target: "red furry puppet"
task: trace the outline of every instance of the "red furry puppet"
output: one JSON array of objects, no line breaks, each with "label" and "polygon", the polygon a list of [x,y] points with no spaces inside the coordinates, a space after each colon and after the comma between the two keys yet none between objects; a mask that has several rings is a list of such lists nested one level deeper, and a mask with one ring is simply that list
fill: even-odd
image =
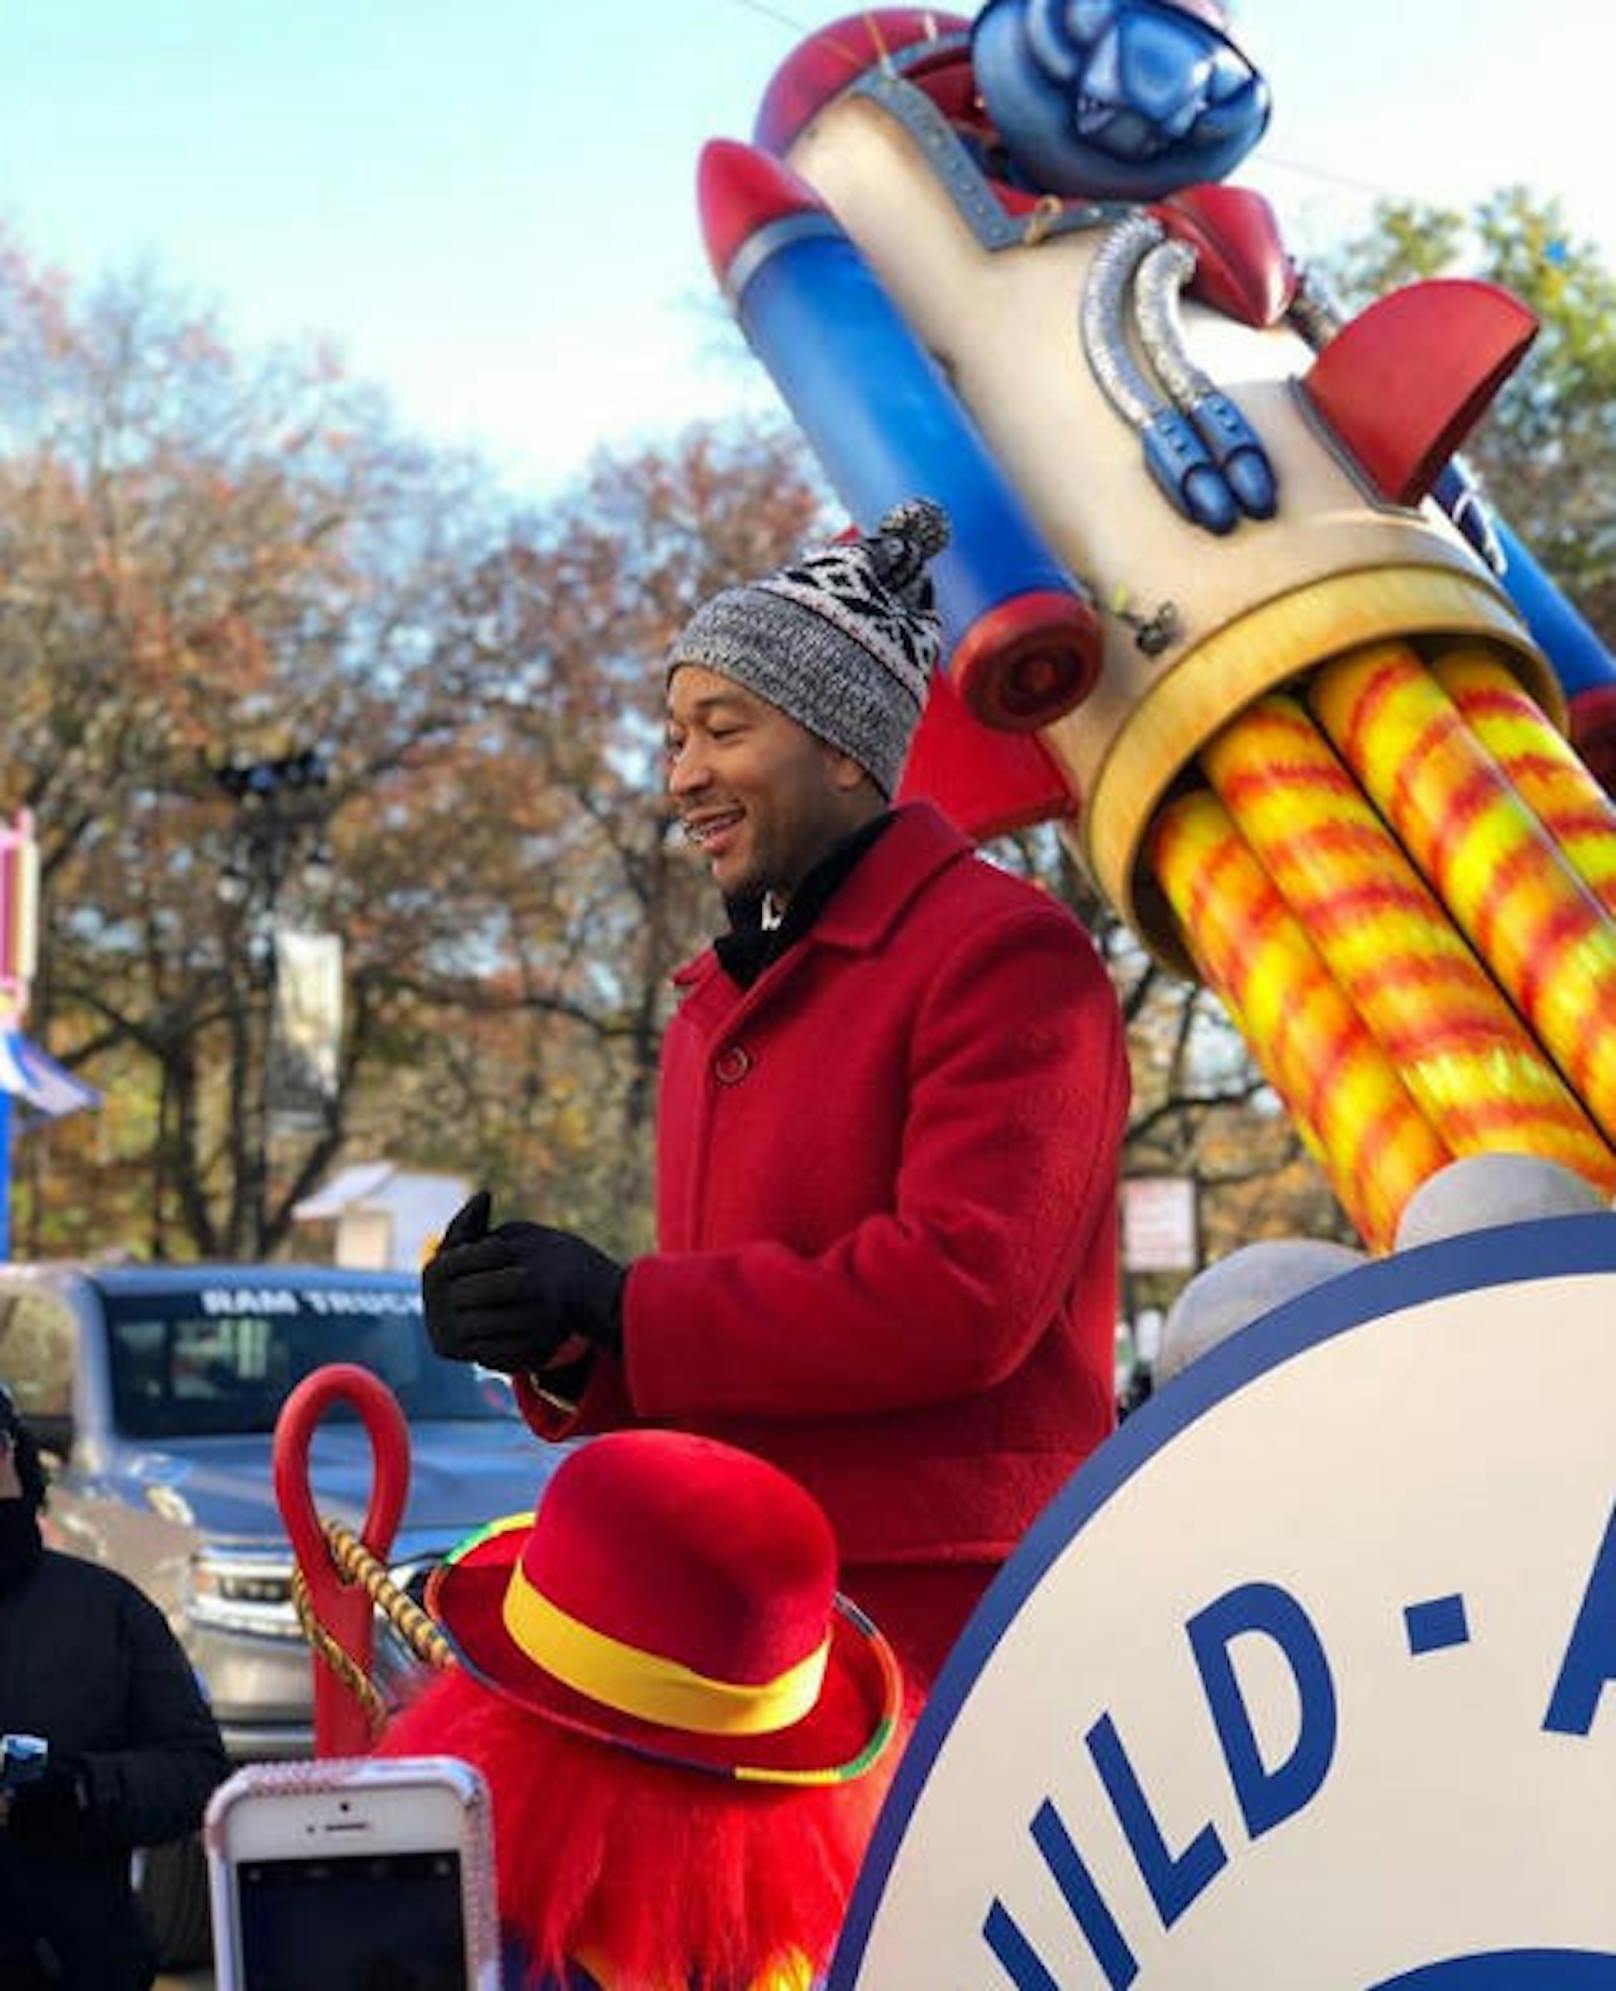
[{"label": "red furry puppet", "polygon": [[898,1668],[884,1638],[837,1590],[834,1536],[817,1502],[780,1470],[726,1444],[679,1433],[641,1429],[598,1437],[571,1453],[555,1472],[536,1515],[496,1523],[461,1546],[436,1574],[428,1603],[460,1660],[389,1724],[379,1754],[455,1754],[480,1769],[492,1791],[500,1915],[508,1946],[508,1982],[538,1991],[803,1991],[828,1959],[894,1758],[903,1695]]}]

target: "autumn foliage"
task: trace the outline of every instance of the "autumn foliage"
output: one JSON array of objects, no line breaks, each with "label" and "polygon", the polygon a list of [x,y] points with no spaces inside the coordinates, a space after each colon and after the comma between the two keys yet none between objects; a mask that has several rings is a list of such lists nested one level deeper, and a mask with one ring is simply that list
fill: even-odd
[{"label": "autumn foliage", "polygon": [[[650,1243],[649,1168],[657,1054],[675,967],[718,922],[717,901],[659,801],[664,653],[699,600],[844,524],[788,428],[698,427],[674,443],[602,459],[561,498],[524,506],[479,463],[403,434],[385,402],[314,345],[246,357],[213,320],[147,277],[76,292],[0,236],[0,809],[35,811],[45,867],[45,934],[30,1031],[105,1093],[100,1111],[22,1133],[15,1150],[14,1247],[20,1254],[287,1255],[308,1249],[291,1209],[341,1161],[383,1157],[488,1183],[504,1211],[574,1225],[623,1253]],[[1065,845],[1036,831],[994,850],[1073,904],[1099,937],[1128,1018],[1136,1087],[1128,1172],[1194,1178],[1206,1258],[1261,1234],[1347,1235],[1340,1213],[1216,1002],[1154,966],[1102,908]],[[1543,362],[1494,427],[1543,446],[1498,454],[1491,431],[1476,446],[1504,501],[1551,552],[1560,544],[1530,477],[1543,465],[1580,521],[1564,569],[1598,613],[1610,562],[1596,502],[1612,475],[1608,427],[1568,426],[1567,404],[1609,373],[1609,339],[1592,308],[1610,286],[1584,253],[1519,262],[1550,221],[1519,194],[1500,197],[1479,219],[1495,263],[1556,319]],[[337,1087],[318,1119],[291,1132],[266,1118],[266,850],[275,849],[275,916],[342,935],[345,1012]],[[1389,216],[1344,275],[1386,281],[1449,256],[1457,217]],[[325,757],[328,781],[277,803],[273,823],[220,786],[221,769],[313,749]],[[1142,1280],[1133,1303],[1170,1299],[1174,1281]]]},{"label": "autumn foliage", "polygon": [[[34,810],[42,846],[46,925],[30,1029],[106,1094],[99,1113],[24,1134],[16,1150],[18,1251],[257,1256],[288,1249],[292,1206],[340,1159],[374,1154],[469,1173],[526,1208],[588,1225],[625,1249],[644,1238],[648,1116],[669,972],[712,919],[702,884],[657,805],[662,650],[702,593],[799,545],[820,505],[795,448],[777,436],[692,434],[674,450],[600,464],[575,492],[537,514],[523,513],[480,466],[401,435],[384,403],[316,349],[243,359],[210,321],[145,279],[78,295],[0,244],[0,638],[7,723],[0,759],[0,806]],[[262,1075],[268,998],[264,896],[251,879],[262,823],[220,787],[220,769],[313,747],[330,763],[328,783],[277,803],[277,918],[342,934],[346,1013],[338,1087],[319,1124],[291,1136],[265,1124]]]}]

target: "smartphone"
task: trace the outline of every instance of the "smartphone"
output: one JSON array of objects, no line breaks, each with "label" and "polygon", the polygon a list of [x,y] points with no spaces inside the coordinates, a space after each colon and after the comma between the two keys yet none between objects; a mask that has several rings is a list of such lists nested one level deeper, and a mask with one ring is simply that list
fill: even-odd
[{"label": "smartphone", "polygon": [[46,1774],[49,1762],[49,1745],[46,1739],[31,1734],[8,1732],[0,1736],[0,1791],[10,1791],[39,1780]]},{"label": "smartphone", "polygon": [[488,1792],[471,1766],[451,1758],[362,1758],[251,1766],[232,1775],[212,1796],[205,1822],[218,1991],[498,1991],[499,1949]]}]

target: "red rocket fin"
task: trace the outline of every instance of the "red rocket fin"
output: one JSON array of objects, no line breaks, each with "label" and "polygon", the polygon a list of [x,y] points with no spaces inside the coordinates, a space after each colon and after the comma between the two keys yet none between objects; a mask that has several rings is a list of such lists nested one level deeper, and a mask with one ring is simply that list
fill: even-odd
[{"label": "red rocket fin", "polygon": [[1208,182],[1184,188],[1155,203],[1151,210],[1172,235],[1195,249],[1198,261],[1189,294],[1240,322],[1257,327],[1273,326],[1285,315],[1295,291],[1296,275],[1284,248],[1276,218],[1266,198],[1252,190]]},{"label": "red rocket fin", "polygon": [[1429,280],[1392,292],[1355,317],[1322,349],[1300,386],[1386,499],[1413,505],[1427,494],[1439,472],[1527,350],[1538,329],[1537,318],[1505,289],[1471,280]]},{"label": "red rocket fin", "polygon": [[934,673],[927,702],[900,784],[898,800],[931,800],[974,842],[1073,814],[1078,803],[1050,756],[1033,734],[1008,732],[988,727],[971,715],[943,672]]}]

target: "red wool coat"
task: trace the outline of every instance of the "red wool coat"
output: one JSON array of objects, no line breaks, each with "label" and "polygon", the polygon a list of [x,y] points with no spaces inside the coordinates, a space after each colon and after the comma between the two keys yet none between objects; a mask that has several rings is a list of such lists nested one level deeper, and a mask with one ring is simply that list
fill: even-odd
[{"label": "red wool coat", "polygon": [[665,1038],[658,1123],[658,1251],[633,1263],[625,1291],[623,1372],[599,1363],[574,1421],[520,1385],[529,1421],[545,1436],[574,1435],[636,1418],[710,1434],[774,1460],[820,1498],[838,1532],[844,1564],[996,1563],[1112,1425],[1117,1171],[1129,1087],[1120,1012],[1099,958],[1077,921],[1044,893],[987,865],[932,807],[906,806],[834,893],[812,928],[744,991],[707,951],[675,977],[684,997]]}]

